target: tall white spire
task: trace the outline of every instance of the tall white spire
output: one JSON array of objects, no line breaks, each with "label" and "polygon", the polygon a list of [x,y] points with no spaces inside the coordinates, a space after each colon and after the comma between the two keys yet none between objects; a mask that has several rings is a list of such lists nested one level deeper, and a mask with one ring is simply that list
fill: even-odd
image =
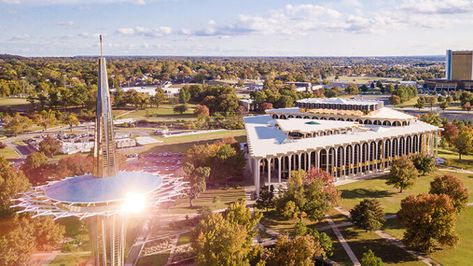
[{"label": "tall white spire", "polygon": [[94,155],[95,159],[94,166],[94,175],[98,177],[104,177],[116,175],[118,169],[115,151],[115,147],[112,112],[110,98],[106,65],[106,61],[103,55],[103,39],[101,34],[100,37],[100,51],[98,75],[98,87],[97,96],[96,117],[95,138]]}]

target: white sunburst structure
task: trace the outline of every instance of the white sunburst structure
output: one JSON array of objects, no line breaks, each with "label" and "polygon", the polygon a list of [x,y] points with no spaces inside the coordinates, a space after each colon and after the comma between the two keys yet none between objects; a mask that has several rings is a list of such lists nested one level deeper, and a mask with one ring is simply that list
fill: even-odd
[{"label": "white sunburst structure", "polygon": [[59,181],[53,181],[41,186],[37,186],[26,192],[16,199],[13,208],[22,208],[18,213],[33,213],[33,217],[46,216],[51,216],[57,219],[68,217],[75,217],[89,222],[89,229],[96,265],[123,266],[125,261],[125,254],[127,218],[131,213],[155,209],[161,203],[170,201],[183,194],[187,184],[182,178],[154,173],[119,171],[115,153],[115,146],[110,99],[105,60],[102,53],[102,36],[100,36],[101,55],[99,61],[97,102],[94,156],[94,173],[65,178]]}]

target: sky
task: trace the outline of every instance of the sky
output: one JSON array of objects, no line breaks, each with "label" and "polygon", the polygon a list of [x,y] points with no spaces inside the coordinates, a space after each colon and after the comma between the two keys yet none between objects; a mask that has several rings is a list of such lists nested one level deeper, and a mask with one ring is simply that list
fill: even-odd
[{"label": "sky", "polygon": [[443,55],[447,48],[457,50],[473,50],[473,0],[295,0],[291,1],[279,0],[0,0],[0,55],[5,53],[27,56],[61,56],[94,55],[98,53],[98,34],[104,34],[104,54],[109,55],[165,55],[188,56],[378,56]]}]

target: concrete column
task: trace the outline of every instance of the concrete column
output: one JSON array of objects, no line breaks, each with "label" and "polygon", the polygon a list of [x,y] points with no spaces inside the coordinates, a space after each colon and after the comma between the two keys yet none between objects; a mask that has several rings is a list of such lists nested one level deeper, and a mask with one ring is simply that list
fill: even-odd
[{"label": "concrete column", "polygon": [[309,151],[308,154],[308,170],[310,171],[312,167],[312,156],[311,156],[313,152],[311,151]]},{"label": "concrete column", "polygon": [[282,162],[281,157],[276,158],[278,159],[278,183],[281,183],[281,160]]},{"label": "concrete column", "polygon": [[306,152],[305,155],[305,170],[307,171],[309,170],[310,162],[310,152]]},{"label": "concrete column", "polygon": [[438,132],[435,132],[435,140],[434,138],[435,146],[435,157],[434,155],[435,161],[438,157],[438,148],[439,136]]},{"label": "concrete column", "polygon": [[299,170],[303,169],[302,164],[301,166],[301,161],[302,153],[301,153],[297,155],[298,157],[298,169],[295,170]]},{"label": "concrete column", "polygon": [[292,177],[291,176],[291,169],[292,159],[292,155],[291,153],[288,157],[288,178]]},{"label": "concrete column", "polygon": [[315,151],[315,168],[319,169],[320,171],[320,150],[316,150],[318,151]]},{"label": "concrete column", "polygon": [[267,169],[268,167],[268,188],[271,184],[271,158],[268,158],[267,160],[268,164]]},{"label": "concrete column", "polygon": [[254,158],[254,171],[253,173],[254,177],[254,181],[256,192],[256,196],[259,197],[260,189],[260,159],[258,159]]},{"label": "concrete column", "polygon": [[330,149],[327,150],[326,148],[326,170],[325,168],[326,172],[329,172],[329,161]]},{"label": "concrete column", "polygon": [[334,148],[334,168],[332,169],[335,169],[333,175],[334,177],[338,177],[338,172],[337,174],[338,170],[338,147]]}]

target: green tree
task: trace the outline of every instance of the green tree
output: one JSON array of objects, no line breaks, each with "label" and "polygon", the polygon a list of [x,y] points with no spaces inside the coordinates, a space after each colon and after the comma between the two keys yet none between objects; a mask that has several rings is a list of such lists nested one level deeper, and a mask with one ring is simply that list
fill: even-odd
[{"label": "green tree", "polygon": [[439,176],[434,179],[430,184],[430,189],[429,193],[434,194],[441,195],[443,194],[449,196],[451,200],[453,205],[458,213],[465,206],[468,200],[468,190],[460,179],[452,175],[442,175],[444,176]]},{"label": "green tree", "polygon": [[190,163],[186,162],[183,167],[186,181],[189,182],[187,193],[189,198],[189,206],[192,207],[192,201],[198,197],[200,193],[204,192],[206,189],[206,181],[210,175],[210,167],[196,167]]},{"label": "green tree", "polygon": [[0,215],[9,215],[14,211],[9,207],[14,204],[11,200],[16,197],[20,193],[25,191],[29,189],[30,185],[27,179],[21,171],[18,171],[12,167],[8,161],[1,156],[0,157]]},{"label": "green tree", "polygon": [[256,200],[255,205],[256,208],[263,209],[267,210],[274,207],[274,188],[273,186],[267,187],[269,186],[263,186],[260,191],[260,194],[258,199]]},{"label": "green tree", "polygon": [[182,88],[179,92],[178,98],[180,103],[185,104],[187,104],[191,98],[191,96],[190,91],[186,88]]},{"label": "green tree", "polygon": [[176,113],[178,113],[182,115],[182,114],[188,110],[188,109],[187,105],[183,104],[184,105],[178,105],[173,108],[173,111]]},{"label": "green tree", "polygon": [[459,156],[459,160],[462,160],[462,155],[471,153],[473,150],[473,129],[469,127],[465,126],[464,126],[460,128],[457,138],[453,139],[452,145],[453,144]]},{"label": "green tree", "polygon": [[57,120],[55,112],[50,110],[49,111],[43,110],[37,114],[34,115],[34,119],[33,119],[36,124],[41,126],[42,128],[43,126],[43,130],[47,130],[48,127],[51,126],[55,125],[57,122]]},{"label": "green tree", "polygon": [[164,102],[166,100],[166,96],[164,91],[162,88],[158,87],[157,89],[156,87],[156,91],[155,95],[154,95],[150,97],[150,101],[152,105],[156,106],[156,108],[159,108],[160,104]]},{"label": "green tree", "polygon": [[390,101],[392,105],[399,105],[401,103],[401,99],[400,97],[396,95],[392,95],[390,98]]},{"label": "green tree", "polygon": [[428,253],[439,247],[439,245],[446,246],[452,246],[457,243],[458,238],[455,232],[456,211],[449,196],[445,195],[439,195],[422,193],[416,196],[411,195],[401,201],[401,208],[397,214],[401,223],[406,229],[403,238],[403,242],[409,247],[415,250]]},{"label": "green tree", "polygon": [[414,107],[419,109],[419,110],[423,108],[425,105],[425,101],[424,97],[419,97],[417,100],[416,105],[415,103]]},{"label": "green tree", "polygon": [[396,188],[400,188],[400,194],[406,188],[410,187],[414,184],[414,180],[418,177],[418,172],[411,160],[410,161],[408,157],[404,156],[392,162],[393,163],[388,176],[386,184],[392,185]]},{"label": "green tree", "polygon": [[366,230],[366,231],[370,231],[377,230],[382,227],[385,221],[384,217],[384,213],[380,202],[376,199],[365,199],[357,204],[354,208],[350,210],[350,217],[352,222],[359,227]]},{"label": "green tree", "polygon": [[63,121],[65,124],[69,125],[69,127],[72,131],[72,127],[80,124],[80,122],[76,115],[72,113],[68,113],[70,114],[65,115]]},{"label": "green tree", "polygon": [[0,237],[0,265],[9,266],[23,266],[30,265],[30,259],[35,247],[35,238],[33,234],[33,228],[31,225],[22,223],[22,226],[15,226],[12,230],[5,234]]},{"label": "green tree", "polygon": [[245,200],[240,198],[237,202],[231,203],[228,207],[225,212],[225,219],[231,223],[240,225],[244,227],[247,233],[247,245],[251,246],[252,238],[256,236],[257,230],[256,226],[262,218],[262,214],[257,211],[252,213],[250,209],[246,207]]},{"label": "green tree", "polygon": [[40,152],[47,156],[51,158],[52,157],[60,152],[62,146],[60,141],[56,139],[49,135],[48,134],[39,144],[39,152]]},{"label": "green tree", "polygon": [[315,241],[313,237],[309,235],[303,236],[297,236],[293,239],[290,239],[286,236],[280,237],[276,243],[275,247],[271,251],[267,264],[272,266],[273,265],[298,266],[307,266],[314,265],[314,257],[319,256],[323,253],[323,250],[319,243]]},{"label": "green tree", "polygon": [[428,96],[426,100],[430,107],[431,107],[431,111],[433,111],[433,106],[434,108],[435,104],[437,104],[437,97],[433,96]]},{"label": "green tree", "polygon": [[357,85],[352,83],[350,85],[345,88],[345,92],[348,94],[353,95],[357,95],[361,92],[360,91]]},{"label": "green tree", "polygon": [[11,135],[17,135],[26,132],[31,129],[31,128],[33,124],[32,120],[25,116],[20,115],[20,114],[16,112],[14,116],[7,115],[3,117],[3,121],[4,123],[3,127],[5,131],[6,134]]},{"label": "green tree", "polygon": [[449,103],[446,101],[444,101],[440,103],[440,107],[442,110],[446,110],[449,106]]},{"label": "green tree", "polygon": [[431,172],[435,169],[435,161],[433,157],[425,154],[418,154],[411,158],[413,164],[419,173],[423,176]]},{"label": "green tree", "polygon": [[361,266],[383,266],[384,264],[381,258],[377,257],[371,249],[366,252],[363,253],[361,261]]}]

